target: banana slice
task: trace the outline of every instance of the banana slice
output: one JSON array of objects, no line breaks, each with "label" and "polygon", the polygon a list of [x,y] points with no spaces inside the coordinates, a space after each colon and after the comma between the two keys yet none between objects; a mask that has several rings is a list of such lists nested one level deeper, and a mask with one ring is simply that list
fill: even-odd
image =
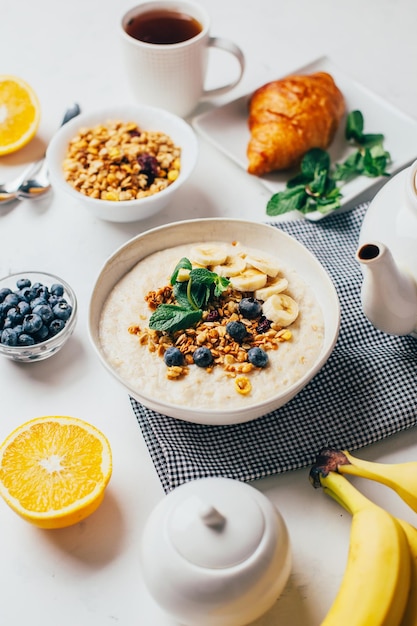
[{"label": "banana slice", "polygon": [[190,258],[191,262],[207,267],[213,265],[222,265],[226,261],[228,254],[228,249],[224,246],[208,243],[195,246],[190,250]]},{"label": "banana slice", "polygon": [[190,270],[185,268],[180,268],[178,272],[176,280],[179,282],[185,282],[189,280],[190,274]]},{"label": "banana slice", "polygon": [[266,285],[267,279],[267,275],[252,267],[246,269],[241,273],[239,275],[230,277],[230,283],[233,289],[244,292],[248,291],[252,292]]},{"label": "banana slice", "polygon": [[271,321],[278,324],[283,327],[286,327],[293,323],[298,316],[299,310],[297,302],[288,295],[280,293],[281,294],[275,294],[269,297],[262,305],[262,310],[265,317]]},{"label": "banana slice", "polygon": [[220,276],[229,278],[241,274],[245,270],[246,266],[246,261],[242,256],[238,255],[229,255],[224,263],[220,265],[216,265],[211,269]]},{"label": "banana slice", "polygon": [[264,273],[271,277],[276,277],[280,269],[277,260],[271,256],[265,255],[259,256],[250,252],[249,252],[246,257],[247,264]]},{"label": "banana slice", "polygon": [[266,286],[262,288],[255,291],[254,295],[256,299],[264,301],[268,299],[272,295],[280,293],[286,290],[288,286],[288,280],[283,277],[279,277],[267,282]]}]

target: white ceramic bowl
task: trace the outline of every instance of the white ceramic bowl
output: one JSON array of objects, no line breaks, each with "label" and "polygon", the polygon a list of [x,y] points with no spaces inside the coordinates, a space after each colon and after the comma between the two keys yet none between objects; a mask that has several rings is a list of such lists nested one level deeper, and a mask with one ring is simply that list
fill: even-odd
[{"label": "white ceramic bowl", "polygon": [[[79,202],[94,216],[107,221],[118,222],[130,222],[144,219],[155,214],[167,206],[172,200],[175,194],[186,181],[190,175],[196,163],[198,148],[197,140],[194,131],[184,120],[162,109],[141,105],[120,105],[96,111],[83,113],[62,126],[53,137],[47,149],[47,160],[52,185],[59,189],[63,190]],[[89,128],[99,124],[104,124],[110,120],[131,121],[136,122],[141,129],[166,133],[181,149],[181,168],[178,178],[166,188],[150,196],[138,199],[125,201],[114,201],[91,198],[79,192],[69,183],[65,179],[62,165],[70,141],[77,133],[81,127]]]},{"label": "white ceramic bowl", "polygon": [[[8,314],[1,309],[0,316],[1,320],[0,343],[0,353],[11,360],[29,363],[46,359],[58,352],[72,335],[76,324],[77,316],[77,299],[72,287],[59,277],[48,273],[36,271],[28,271],[9,275],[0,280],[0,290],[9,289],[13,292],[20,291],[17,282],[21,279],[29,279],[33,287],[37,282],[49,289],[55,284],[60,284],[64,288],[63,297],[71,308],[71,315],[65,322],[63,329],[53,336],[50,332],[45,340],[36,339],[36,343],[32,345],[9,345],[3,342],[2,336],[5,318]],[[3,306],[3,297],[1,296],[0,310]]]},{"label": "white ceramic bowl", "polygon": [[[90,301],[89,320],[89,334],[93,345],[103,365],[125,388],[127,392],[145,406],[163,414],[191,422],[215,425],[241,423],[254,419],[282,406],[295,396],[323,366],[332,351],[338,335],[340,319],[339,301],[334,286],[325,270],[313,255],[296,240],[279,229],[269,225],[236,219],[222,218],[208,218],[178,222],[162,226],[140,234],[116,250],[103,266],[96,281]],[[199,406],[197,393],[193,408],[170,402],[166,384],[159,394],[147,395],[138,388],[133,388],[124,381],[116,369],[109,363],[100,341],[99,326],[103,307],[109,294],[120,279],[141,260],[153,253],[167,248],[204,241],[230,241],[235,240],[275,256],[279,249],[279,256],[285,260],[287,265],[295,270],[313,290],[322,309],[325,333],[321,352],[311,368],[293,384],[274,396],[259,402],[251,401],[248,395],[248,403],[239,408],[224,408],[208,409]]]}]

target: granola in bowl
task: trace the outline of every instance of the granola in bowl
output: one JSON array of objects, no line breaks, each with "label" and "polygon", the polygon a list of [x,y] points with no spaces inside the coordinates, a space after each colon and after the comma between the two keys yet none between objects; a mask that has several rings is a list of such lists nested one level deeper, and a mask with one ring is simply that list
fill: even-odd
[{"label": "granola in bowl", "polygon": [[110,120],[92,127],[82,127],[69,142],[67,151],[63,164],[65,179],[78,191],[93,198],[116,201],[126,201],[145,197],[159,192],[175,181],[178,177],[181,165],[181,150],[166,133],[153,130],[148,131],[140,128],[138,124],[130,121]]}]

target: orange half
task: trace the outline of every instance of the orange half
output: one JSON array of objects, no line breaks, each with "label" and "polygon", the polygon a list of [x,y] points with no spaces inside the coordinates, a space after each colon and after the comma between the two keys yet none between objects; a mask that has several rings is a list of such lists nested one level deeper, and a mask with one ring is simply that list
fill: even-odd
[{"label": "orange half", "polygon": [[65,416],[47,416],[33,419],[25,423],[13,431],[0,446],[0,494],[11,508],[24,519],[42,528],[60,528],[78,523],[96,510],[101,502],[112,472],[112,458],[110,445],[104,434],[95,427],[81,419]]},{"label": "orange half", "polygon": [[0,75],[0,156],[14,152],[26,145],[35,135],[39,126],[40,120],[40,104],[37,96],[32,87],[23,80],[14,76],[4,75]]}]

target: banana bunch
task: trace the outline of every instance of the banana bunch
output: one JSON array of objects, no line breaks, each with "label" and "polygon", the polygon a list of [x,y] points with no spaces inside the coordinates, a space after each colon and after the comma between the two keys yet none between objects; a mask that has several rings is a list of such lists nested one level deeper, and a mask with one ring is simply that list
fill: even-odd
[{"label": "banana bunch", "polygon": [[325,448],[319,454],[310,472],[310,480],[314,487],[320,487],[347,510],[352,516],[349,550],[346,568],[339,591],[321,626],[405,626],[417,626],[417,529],[406,521],[398,519],[363,495],[343,474],[349,474],[377,481],[393,489],[417,513],[417,462],[398,464],[383,464],[359,460],[346,451]]},{"label": "banana bunch", "polygon": [[282,327],[287,327],[295,321],[299,313],[299,308],[297,302],[287,294],[282,293],[288,288],[288,280],[284,277],[278,276],[280,269],[278,261],[273,257],[265,253],[260,254],[255,250],[249,249],[247,250],[240,246],[230,246],[208,242],[207,243],[195,245],[190,252],[190,260],[193,266],[206,267],[220,276],[228,278],[233,289],[242,292],[253,292],[255,298],[263,302],[262,307],[263,316]]}]

